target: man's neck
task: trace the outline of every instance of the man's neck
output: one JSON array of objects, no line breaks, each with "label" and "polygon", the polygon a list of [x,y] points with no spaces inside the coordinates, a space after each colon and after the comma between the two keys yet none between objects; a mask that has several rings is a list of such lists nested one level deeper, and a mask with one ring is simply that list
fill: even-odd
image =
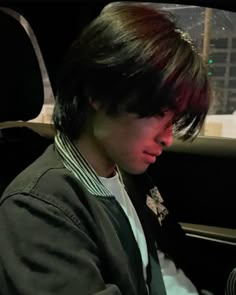
[{"label": "man's neck", "polygon": [[80,138],[74,141],[75,146],[76,146],[84,157],[93,168],[98,175],[98,176],[107,177],[111,177],[114,175],[115,171],[115,164],[109,159],[105,156],[105,152],[96,143],[91,137],[85,135],[81,135]]}]

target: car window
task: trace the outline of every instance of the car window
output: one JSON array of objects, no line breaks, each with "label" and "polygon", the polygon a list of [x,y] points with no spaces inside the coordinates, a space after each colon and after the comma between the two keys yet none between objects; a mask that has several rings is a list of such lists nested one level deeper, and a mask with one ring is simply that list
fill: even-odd
[{"label": "car window", "polygon": [[211,136],[236,138],[236,13],[217,9],[184,5],[160,4],[161,7],[175,14],[180,27],[187,31],[195,41],[200,51],[208,66],[208,75],[212,81],[214,92],[214,100],[207,116],[201,136]]}]

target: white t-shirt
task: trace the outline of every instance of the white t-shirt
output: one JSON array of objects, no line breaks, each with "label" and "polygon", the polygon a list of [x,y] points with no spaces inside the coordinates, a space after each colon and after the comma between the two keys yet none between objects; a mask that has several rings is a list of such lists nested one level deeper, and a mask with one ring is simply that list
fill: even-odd
[{"label": "white t-shirt", "polygon": [[[139,219],[135,209],[123,185],[119,179],[117,172],[116,175],[110,178],[98,177],[104,186],[109,189],[121,206],[129,220],[132,230],[140,250],[143,266],[144,277],[146,281],[146,268],[148,264],[148,254],[146,241],[142,226]],[[158,251],[158,255],[162,273],[167,295],[199,295],[195,287],[190,280],[186,277],[184,273],[181,269],[177,269],[173,261],[166,257],[162,251]]]},{"label": "white t-shirt", "polygon": [[143,264],[143,270],[145,281],[146,279],[146,268],[148,264],[148,254],[146,241],[141,224],[135,209],[131,201],[126,192],[122,183],[120,182],[118,174],[117,174],[113,177],[109,178],[99,177],[99,178],[105,187],[109,189],[112,194],[113,195],[114,195],[116,199],[122,208],[128,218],[135,238],[139,247]]}]

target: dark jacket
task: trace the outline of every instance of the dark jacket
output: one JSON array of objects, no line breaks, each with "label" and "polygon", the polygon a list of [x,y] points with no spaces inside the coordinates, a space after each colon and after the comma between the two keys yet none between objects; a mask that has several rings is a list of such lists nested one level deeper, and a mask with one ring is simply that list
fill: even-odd
[{"label": "dark jacket", "polygon": [[[127,218],[114,197],[103,197],[95,196],[88,192],[82,184],[64,167],[60,157],[55,150],[54,146],[50,146],[43,155],[17,177],[6,190],[0,201],[0,228],[1,238],[0,261],[0,294],[45,295],[51,294],[64,295],[85,295],[89,294],[110,295],[146,295],[147,291],[143,275],[141,255]],[[183,248],[184,235],[179,225],[168,215],[160,226],[155,215],[146,205],[146,195],[152,185],[144,175],[140,176],[123,175],[125,184],[139,216],[146,237],[149,254],[149,265],[147,271],[147,281],[151,295],[164,295],[165,291],[157,256],[157,246],[170,255],[184,269],[184,260],[180,253],[186,254]]]}]

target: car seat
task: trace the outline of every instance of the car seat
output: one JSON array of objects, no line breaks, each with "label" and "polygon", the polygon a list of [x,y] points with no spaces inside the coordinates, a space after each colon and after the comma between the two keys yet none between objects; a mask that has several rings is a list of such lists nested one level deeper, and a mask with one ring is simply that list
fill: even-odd
[{"label": "car seat", "polygon": [[53,140],[45,137],[27,126],[22,126],[22,122],[26,122],[35,118],[38,116],[42,108],[44,100],[44,92],[42,76],[38,60],[35,51],[28,34],[20,22],[5,9],[0,9],[0,38],[1,42],[0,51],[0,142],[0,194],[15,176],[38,157]]}]

